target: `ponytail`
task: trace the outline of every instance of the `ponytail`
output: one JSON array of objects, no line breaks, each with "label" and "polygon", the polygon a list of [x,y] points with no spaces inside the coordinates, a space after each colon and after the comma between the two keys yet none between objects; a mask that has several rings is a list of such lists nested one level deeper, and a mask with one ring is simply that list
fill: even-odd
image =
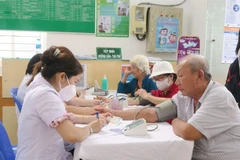
[{"label": "ponytail", "polygon": [[31,82],[32,82],[34,78],[41,70],[42,65],[42,61],[40,61],[35,64],[34,65],[34,66],[31,79],[27,82],[27,86],[29,86]]}]

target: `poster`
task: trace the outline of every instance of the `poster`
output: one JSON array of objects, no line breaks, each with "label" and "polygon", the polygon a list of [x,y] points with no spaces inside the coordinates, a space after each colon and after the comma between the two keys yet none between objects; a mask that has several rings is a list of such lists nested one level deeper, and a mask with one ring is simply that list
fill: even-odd
[{"label": "poster", "polygon": [[172,18],[160,17],[157,19],[156,34],[156,46],[155,51],[158,52],[176,52],[177,47],[178,31],[178,25],[179,21],[178,18]]},{"label": "poster", "polygon": [[231,63],[235,60],[236,56],[235,51],[237,44],[238,40],[238,36],[239,28],[229,27],[224,27],[223,42],[223,46],[222,59],[222,63]]},{"label": "poster", "polygon": [[129,37],[129,0],[97,0],[97,11],[96,36],[101,37]]},{"label": "poster", "polygon": [[225,26],[232,27],[240,27],[240,0],[226,0],[225,15]]},{"label": "poster", "polygon": [[179,60],[186,56],[190,54],[200,54],[200,39],[198,37],[194,36],[181,36],[181,38],[180,36],[178,40],[177,55],[177,62],[179,62]]}]

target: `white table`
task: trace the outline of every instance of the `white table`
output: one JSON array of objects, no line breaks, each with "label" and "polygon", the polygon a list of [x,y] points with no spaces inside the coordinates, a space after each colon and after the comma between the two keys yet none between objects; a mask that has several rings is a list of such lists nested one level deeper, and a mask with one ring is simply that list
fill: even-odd
[{"label": "white table", "polygon": [[[74,160],[78,160],[81,158],[84,160],[191,160],[194,143],[193,141],[187,141],[175,135],[170,124],[165,122],[161,123],[155,123],[158,125],[158,129],[154,131],[150,132],[145,136],[126,136],[121,133],[115,131],[111,131],[111,127],[105,126],[100,133],[91,135],[85,140],[81,143],[76,143],[75,147]],[[122,123],[117,126],[118,130],[123,127],[130,123],[130,121],[122,121]]]}]

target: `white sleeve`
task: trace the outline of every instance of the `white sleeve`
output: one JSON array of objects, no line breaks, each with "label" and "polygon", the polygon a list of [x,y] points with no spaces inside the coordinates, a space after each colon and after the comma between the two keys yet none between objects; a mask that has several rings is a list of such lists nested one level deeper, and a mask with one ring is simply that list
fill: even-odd
[{"label": "white sleeve", "polygon": [[49,126],[53,121],[67,113],[65,109],[64,103],[62,101],[58,95],[52,91],[48,91],[48,92],[43,93],[40,95],[38,100],[39,104],[37,104],[36,111],[41,119]]},{"label": "white sleeve", "polygon": [[219,96],[218,93],[213,93],[215,94],[210,94],[206,96],[200,107],[194,115],[189,119],[188,123],[189,123],[193,126],[199,131],[208,139],[225,131],[232,127],[231,122],[229,121],[234,120],[236,110],[232,107],[232,102],[229,96],[225,94],[225,96]]}]

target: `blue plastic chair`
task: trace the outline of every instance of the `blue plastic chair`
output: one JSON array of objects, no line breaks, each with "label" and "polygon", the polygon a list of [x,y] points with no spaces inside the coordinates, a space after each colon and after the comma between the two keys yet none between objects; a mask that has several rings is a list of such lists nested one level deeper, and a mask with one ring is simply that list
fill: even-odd
[{"label": "blue plastic chair", "polygon": [[18,98],[17,97],[18,88],[11,88],[10,90],[10,94],[13,98],[15,103],[17,106],[20,113],[21,113],[22,105],[22,104]]},{"label": "blue plastic chair", "polygon": [[0,151],[4,160],[15,160],[15,155],[7,133],[2,123],[0,121]]},{"label": "blue plastic chair", "polygon": [[2,153],[0,151],[0,160],[4,160]]}]

